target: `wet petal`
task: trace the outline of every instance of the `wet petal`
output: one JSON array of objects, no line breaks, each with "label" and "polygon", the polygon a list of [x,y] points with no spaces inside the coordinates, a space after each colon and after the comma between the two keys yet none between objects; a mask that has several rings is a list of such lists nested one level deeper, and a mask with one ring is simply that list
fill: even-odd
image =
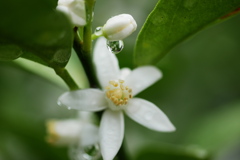
[{"label": "wet petal", "polygon": [[103,159],[106,160],[113,160],[120,148],[123,140],[124,132],[124,120],[123,113],[120,111],[116,111],[106,110],[103,115],[101,120],[100,129],[100,147]]},{"label": "wet petal", "polygon": [[58,102],[59,105],[68,107],[70,109],[77,109],[83,111],[98,111],[102,110],[107,107],[107,102],[105,98],[104,92],[101,91],[97,89],[83,89],[85,90],[80,90],[68,92],[66,92],[59,97]]},{"label": "wet petal", "polygon": [[96,69],[98,79],[102,88],[106,87],[107,86],[109,81],[112,80],[118,79],[118,78],[120,74],[120,70],[119,68],[118,61],[115,55],[110,52],[107,48],[106,43],[106,39],[102,37],[97,40],[97,41],[94,48],[94,53],[93,58]]},{"label": "wet petal", "polygon": [[168,118],[157,106],[150,102],[139,98],[133,98],[133,99],[129,101],[128,105],[125,110],[126,114],[135,121],[144,126],[148,128],[153,130],[167,132],[174,131],[175,129],[175,128]]},{"label": "wet petal", "polygon": [[128,85],[131,89],[132,87],[133,92],[133,96],[137,95],[137,94],[145,89],[154,83],[162,77],[162,74],[158,68],[151,66],[142,66],[144,67],[139,67],[133,70],[129,76],[127,76],[125,80],[127,86]]}]

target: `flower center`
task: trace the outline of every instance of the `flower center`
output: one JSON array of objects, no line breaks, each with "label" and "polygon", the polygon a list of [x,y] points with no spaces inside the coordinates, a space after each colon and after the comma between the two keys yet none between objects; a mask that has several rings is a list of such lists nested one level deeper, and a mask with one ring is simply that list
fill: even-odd
[{"label": "flower center", "polygon": [[117,106],[123,106],[127,104],[129,99],[133,98],[132,97],[132,89],[127,86],[124,85],[124,80],[119,80],[117,81],[109,81],[109,84],[106,88],[106,97]]}]

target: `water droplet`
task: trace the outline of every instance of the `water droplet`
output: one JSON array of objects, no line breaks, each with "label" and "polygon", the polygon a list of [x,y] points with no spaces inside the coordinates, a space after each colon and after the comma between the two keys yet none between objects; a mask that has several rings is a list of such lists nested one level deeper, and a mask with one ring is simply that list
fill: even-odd
[{"label": "water droplet", "polygon": [[62,103],[59,101],[57,101],[57,104],[60,106],[62,106]]},{"label": "water droplet", "polygon": [[71,160],[98,160],[100,157],[100,152],[99,145],[95,144],[96,145],[92,145],[86,146],[85,147],[78,145],[79,146],[75,146],[77,145],[70,147],[70,152],[69,152]]},{"label": "water droplet", "polygon": [[83,157],[88,158],[90,160],[94,159],[92,158],[97,158],[99,155],[99,146],[97,145],[92,145],[84,147],[84,150],[85,154],[84,152]]},{"label": "water droplet", "polygon": [[115,53],[113,54],[118,54],[119,53],[123,50],[124,46],[124,44],[122,40],[116,41],[109,41],[108,39],[107,44],[107,46],[110,52]]},{"label": "water droplet", "polygon": [[70,109],[71,111],[71,107],[67,107],[69,111]]},{"label": "water droplet", "polygon": [[101,36],[102,34],[102,27],[97,27],[95,30],[94,34],[97,36]]}]

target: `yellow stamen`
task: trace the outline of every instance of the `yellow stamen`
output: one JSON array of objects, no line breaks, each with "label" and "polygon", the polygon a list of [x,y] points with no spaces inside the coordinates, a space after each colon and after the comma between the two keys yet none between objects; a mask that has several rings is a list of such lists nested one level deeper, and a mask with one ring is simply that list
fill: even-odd
[{"label": "yellow stamen", "polygon": [[120,84],[124,83],[124,80],[119,80],[119,83],[122,83]]},{"label": "yellow stamen", "polygon": [[128,92],[131,93],[132,93],[132,89],[129,89]]},{"label": "yellow stamen", "polygon": [[122,83],[120,86],[121,90],[124,90],[124,87]]},{"label": "yellow stamen", "polygon": [[106,87],[106,97],[113,102],[116,106],[120,106],[125,105],[127,104],[129,99],[132,98],[132,89],[127,86],[124,85],[124,80],[119,80],[117,81],[109,81],[109,83],[110,85]]},{"label": "yellow stamen", "polygon": [[113,81],[109,81],[109,85],[110,83],[113,87],[114,86],[115,82]]}]

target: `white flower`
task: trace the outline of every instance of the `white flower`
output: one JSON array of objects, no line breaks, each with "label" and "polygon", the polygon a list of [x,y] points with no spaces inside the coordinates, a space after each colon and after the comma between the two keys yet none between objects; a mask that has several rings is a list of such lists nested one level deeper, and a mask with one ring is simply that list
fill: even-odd
[{"label": "white flower", "polygon": [[100,136],[99,137],[101,153],[104,160],[112,160],[117,153],[122,143],[124,132],[124,122],[123,111],[131,118],[142,125],[152,130],[168,132],[176,130],[175,128],[164,113],[154,104],[143,99],[137,98],[131,98],[160,79],[162,76],[161,72],[156,67],[150,66],[146,66],[137,68],[132,71],[126,68],[119,70],[118,62],[115,55],[109,52],[106,47],[106,42],[105,38],[99,38],[94,49],[94,62],[96,66],[98,79],[101,85],[104,90],[102,91],[98,89],[89,89],[67,92],[62,95],[59,99],[59,103],[65,106],[75,109],[89,111],[100,111],[105,109],[101,120],[99,132]]},{"label": "white flower", "polygon": [[102,30],[104,36],[109,40],[115,41],[117,40],[121,40],[125,38],[130,35],[130,34],[136,30],[137,26],[136,22],[132,16],[128,14],[122,14],[115,16],[109,19],[103,27]]},{"label": "white flower", "polygon": [[92,124],[91,121],[91,117],[90,113],[85,112],[81,112],[80,114],[79,112],[79,117],[74,119],[54,120],[50,120],[46,122],[47,128],[47,132],[48,134],[46,140],[51,144],[59,146],[68,146],[73,144],[77,144],[84,147],[84,146],[93,145],[97,143],[98,143],[98,127]]},{"label": "white flower", "polygon": [[86,18],[85,5],[84,0],[59,0],[58,3],[57,10],[64,12],[70,19],[74,26],[79,26],[77,27],[84,26],[86,23]]}]

